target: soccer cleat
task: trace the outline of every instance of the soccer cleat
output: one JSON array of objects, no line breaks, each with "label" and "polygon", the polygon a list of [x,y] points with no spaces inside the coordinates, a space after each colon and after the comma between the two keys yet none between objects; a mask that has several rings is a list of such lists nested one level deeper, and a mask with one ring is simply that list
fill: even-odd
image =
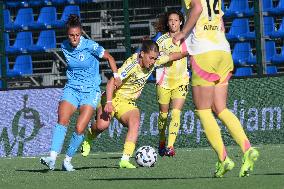
[{"label": "soccer cleat", "polygon": [[243,164],[242,163],[241,169],[239,175],[239,177],[246,177],[250,175],[248,174],[252,171],[253,171],[254,166],[254,162],[258,159],[259,155],[259,153],[256,149],[251,147],[251,148],[248,149],[245,153],[242,160]]},{"label": "soccer cleat", "polygon": [[165,156],[166,150],[165,145],[165,141],[160,141],[158,149],[158,152],[161,157]]},{"label": "soccer cleat", "polygon": [[119,167],[122,168],[127,168],[131,169],[136,168],[135,166],[128,161],[126,160],[121,160],[119,163]]},{"label": "soccer cleat", "polygon": [[41,157],[40,159],[40,163],[43,165],[47,166],[50,170],[54,170],[55,168],[55,160],[53,160],[49,157]]},{"label": "soccer cleat", "polygon": [[176,154],[174,148],[173,147],[170,147],[166,148],[165,152],[165,156],[172,157]]},{"label": "soccer cleat", "polygon": [[62,170],[65,171],[75,171],[75,170],[72,165],[70,161],[65,161],[64,159],[62,166]]},{"label": "soccer cleat", "polygon": [[92,137],[91,131],[92,130],[88,129],[86,137],[82,144],[81,149],[81,155],[84,157],[88,156],[90,152],[92,142],[93,138]]},{"label": "soccer cleat", "polygon": [[214,177],[221,178],[225,175],[226,172],[231,171],[234,167],[235,164],[234,163],[229,157],[225,157],[227,158],[222,162],[218,161],[216,164],[216,170],[214,174]]}]

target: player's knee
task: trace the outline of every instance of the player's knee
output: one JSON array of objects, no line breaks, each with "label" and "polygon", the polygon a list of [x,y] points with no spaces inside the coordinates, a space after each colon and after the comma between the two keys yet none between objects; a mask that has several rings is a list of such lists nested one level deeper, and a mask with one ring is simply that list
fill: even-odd
[{"label": "player's knee", "polygon": [[69,120],[63,119],[59,119],[58,123],[61,125],[68,126],[69,124]]}]

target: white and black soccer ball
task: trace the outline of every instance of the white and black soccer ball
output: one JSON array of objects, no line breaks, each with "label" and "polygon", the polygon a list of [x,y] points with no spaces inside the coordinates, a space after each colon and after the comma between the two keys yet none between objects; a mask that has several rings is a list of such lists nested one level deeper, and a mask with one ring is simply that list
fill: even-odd
[{"label": "white and black soccer ball", "polygon": [[153,167],[157,161],[157,154],[155,150],[155,149],[150,146],[141,146],[136,152],[135,159],[137,164],[142,167]]}]

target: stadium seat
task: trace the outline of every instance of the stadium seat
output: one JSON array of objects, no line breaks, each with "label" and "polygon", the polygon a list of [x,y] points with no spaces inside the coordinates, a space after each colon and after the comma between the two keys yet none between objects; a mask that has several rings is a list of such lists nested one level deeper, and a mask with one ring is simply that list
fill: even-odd
[{"label": "stadium seat", "polygon": [[266,74],[277,74],[278,73],[277,68],[276,66],[267,66],[266,69]]},{"label": "stadium seat", "polygon": [[279,0],[278,5],[275,7],[270,11],[268,12],[274,15],[284,15],[284,0]]},{"label": "stadium seat", "polygon": [[252,68],[248,67],[239,67],[241,68],[236,68],[236,70],[234,74],[234,76],[251,76],[253,73]]},{"label": "stadium seat", "polygon": [[45,31],[41,31],[38,39],[37,43],[32,45],[27,48],[27,51],[31,53],[40,52],[45,52],[49,49],[56,48],[56,40],[55,31],[53,30],[43,30]]},{"label": "stadium seat", "polygon": [[32,22],[34,22],[33,13],[33,9],[31,8],[21,8],[23,9],[19,9],[19,10],[16,17],[15,21],[13,23],[9,24],[6,25],[6,30],[15,30],[19,28],[23,30],[27,30],[28,28],[28,24]]},{"label": "stadium seat", "polygon": [[284,36],[284,18],[283,16],[282,21],[278,30],[276,31],[272,31],[270,35],[272,39],[273,38],[283,38]]},{"label": "stadium seat", "polygon": [[245,42],[243,43],[236,43],[233,50],[232,57],[235,65],[239,65],[254,64],[257,62],[252,60],[254,59],[253,58],[251,46],[249,42]]},{"label": "stadium seat", "polygon": [[67,0],[51,0],[52,5],[65,5],[67,2]]},{"label": "stadium seat", "polygon": [[66,22],[70,14],[75,14],[79,16],[80,18],[80,10],[79,6],[75,5],[68,5],[67,7],[66,5],[64,9],[60,20],[57,20],[51,24],[53,26],[51,27],[58,28],[63,28],[65,26],[65,22]]},{"label": "stadium seat", "polygon": [[8,28],[11,28],[15,30],[17,30],[21,29],[21,26],[13,23],[12,19],[11,21],[10,11],[8,9],[4,9],[3,11],[4,19],[4,29],[8,31],[9,30],[11,30]]},{"label": "stadium seat", "polygon": [[247,40],[251,40],[255,39],[255,32],[251,32],[249,28],[249,23],[247,18],[242,18],[238,19],[234,19],[230,28],[229,32],[227,33],[226,34],[226,38],[230,41],[238,40],[242,41]]},{"label": "stadium seat", "polygon": [[284,61],[284,44],[281,50],[281,53],[279,54],[274,54],[274,56],[273,56],[271,61],[273,62],[271,63],[281,64],[282,63],[283,65]]},{"label": "stadium seat", "polygon": [[70,4],[80,4],[89,3],[93,2],[93,0],[68,0],[66,1]]},{"label": "stadium seat", "polygon": [[228,9],[226,11],[225,9],[224,17],[236,17],[253,16],[254,14],[254,13],[253,9],[249,8],[248,0],[232,0],[230,4]]},{"label": "stadium seat", "polygon": [[28,1],[20,0],[8,0],[4,2],[6,3],[5,4],[7,8],[13,8],[24,7],[28,7]]},{"label": "stadium seat", "polygon": [[34,7],[39,7],[44,5],[44,2],[41,0],[29,0],[29,6]]},{"label": "stadium seat", "polygon": [[263,8],[262,6],[263,10],[263,14],[267,16],[267,15],[271,14],[270,13],[273,9],[273,0],[266,0],[262,1]]},{"label": "stadium seat", "polygon": [[10,77],[21,76],[27,74],[32,74],[33,72],[32,60],[30,55],[20,55],[22,56],[17,56],[15,63],[13,67],[14,68],[10,70],[9,68],[7,71],[7,76]]},{"label": "stadium seat", "polygon": [[275,31],[275,27],[274,18],[272,17],[265,17],[263,18],[264,26],[263,24],[264,28],[264,35],[270,37],[273,31]]},{"label": "stadium seat", "polygon": [[29,24],[29,28],[32,29],[48,29],[52,27],[51,24],[57,20],[56,8],[54,7],[44,7],[42,8],[41,8],[39,16],[37,21],[36,22],[32,22]]},{"label": "stadium seat", "polygon": [[274,57],[276,53],[276,49],[275,42],[273,41],[266,41],[265,46],[266,57],[266,61],[267,63],[271,63],[272,59],[272,57]]},{"label": "stadium seat", "polygon": [[26,48],[31,45],[32,45],[33,41],[32,37],[32,33],[30,32],[19,32],[17,35],[14,43],[13,46],[6,46],[6,53],[10,54],[21,53],[26,53],[27,49]]}]

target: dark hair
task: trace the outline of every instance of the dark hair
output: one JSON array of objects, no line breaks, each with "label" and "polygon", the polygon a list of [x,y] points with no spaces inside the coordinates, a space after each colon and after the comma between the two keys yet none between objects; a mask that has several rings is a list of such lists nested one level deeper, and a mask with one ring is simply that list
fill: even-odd
[{"label": "dark hair", "polygon": [[151,52],[149,51],[159,52],[159,47],[156,42],[155,42],[151,40],[144,40],[143,42],[142,40],[142,44],[141,51],[142,51],[146,53]]},{"label": "dark hair", "polygon": [[78,15],[74,14],[70,14],[66,23],[66,27],[67,31],[71,28],[80,27],[78,28],[82,29],[81,20],[80,22],[80,17]]},{"label": "dark hair", "polygon": [[178,15],[181,22],[181,23],[180,27],[181,31],[184,25],[184,21],[185,22],[183,14],[180,11],[176,10],[172,10],[170,11],[169,11],[161,15],[160,16],[157,22],[155,24],[154,22],[154,27],[157,33],[158,32],[163,32],[161,33],[169,32],[169,28],[168,24],[169,16],[172,14],[176,14]]}]

